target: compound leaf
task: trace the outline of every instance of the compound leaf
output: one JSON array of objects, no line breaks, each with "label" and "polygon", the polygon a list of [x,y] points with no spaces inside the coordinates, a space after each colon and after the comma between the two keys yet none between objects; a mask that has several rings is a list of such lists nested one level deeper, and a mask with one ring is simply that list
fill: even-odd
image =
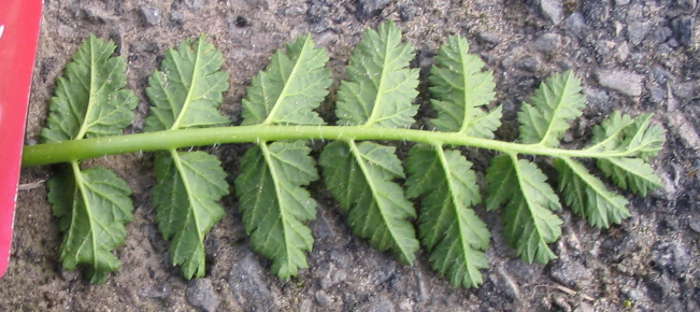
[{"label": "compound leaf", "polygon": [[612,157],[608,158],[602,158],[597,160],[596,164],[606,176],[611,178],[615,184],[623,189],[632,191],[644,196],[650,191],[663,185],[659,177],[654,172],[653,168],[643,160],[639,158],[617,157]]},{"label": "compound leaf", "polygon": [[552,147],[557,147],[562,134],[570,127],[569,122],[580,116],[585,105],[585,98],[582,94],[581,82],[570,70],[560,74],[556,74],[545,80],[535,92],[529,103],[524,103],[518,115],[520,126],[520,138],[523,143],[538,143]]},{"label": "compound leaf", "polygon": [[251,85],[247,90],[247,97],[242,101],[243,111],[243,125],[260,124],[286,124],[309,125],[325,124],[317,113],[312,110],[317,108],[328,93],[328,88],[332,82],[329,69],[325,66],[329,58],[325,49],[320,47],[316,47],[310,35],[299,38],[284,49],[280,49],[275,53],[269,66],[254,78]]},{"label": "compound leaf", "polygon": [[320,163],[323,169],[325,184],[347,215],[347,221],[354,234],[369,240],[371,245],[382,251],[391,250],[402,262],[412,264],[419,246],[413,226],[408,219],[416,217],[413,206],[405,197],[402,188],[392,180],[405,177],[399,158],[395,154],[395,148],[370,142],[357,143],[353,141],[345,142],[338,141],[326,145],[320,157]]},{"label": "compound leaf", "polygon": [[[184,278],[200,277],[206,274],[204,242],[205,236],[215,224],[219,222],[225,213],[218,201],[229,192],[225,173],[216,157],[205,152],[181,152],[171,148],[167,153],[157,154],[155,162],[157,183],[153,195],[160,230],[166,240],[171,240],[170,252],[173,265],[180,265]],[[228,75],[220,69],[224,61],[221,53],[203,36],[194,41],[185,41],[176,49],[169,49],[161,65],[161,70],[154,73],[150,78],[146,93],[153,104],[150,115],[146,119],[146,131],[170,130],[226,124],[230,121],[219,112],[218,108],[223,100],[223,94],[228,88]]]},{"label": "compound leaf", "polygon": [[60,259],[67,270],[74,270],[79,264],[86,269],[91,283],[103,283],[107,278],[109,272],[116,271],[122,263],[112,254],[113,250],[123,244],[126,236],[125,224],[132,220],[133,205],[130,197],[131,191],[126,182],[120,178],[113,172],[107,169],[99,167],[85,170],[81,170],[77,162],[72,162],[70,167],[65,167],[56,175],[48,181],[48,200],[52,204],[54,215],[59,218],[59,228],[64,234],[60,249]]},{"label": "compound leaf", "polygon": [[55,95],[50,100],[47,126],[42,131],[41,135],[45,142],[56,142],[89,137],[116,135],[121,134],[123,129],[133,121],[133,110],[139,101],[132,91],[126,89],[126,64],[123,58],[113,56],[116,47],[113,42],[100,39],[92,35],[79,47],[72,60],[66,67],[63,76],[58,79]]},{"label": "compound leaf", "polygon": [[603,182],[592,174],[580,163],[572,159],[563,157],[555,160],[554,164],[556,169],[559,173],[559,190],[564,197],[566,204],[571,207],[575,213],[586,218],[591,225],[600,228],[607,228],[612,224],[618,224],[624,219],[630,216],[629,210],[626,208],[628,201],[623,197],[607,189]]},{"label": "compound leaf", "polygon": [[204,237],[215,224],[219,222],[225,213],[218,201],[229,192],[226,180],[226,174],[221,167],[219,160],[214,156],[201,151],[193,152],[181,152],[173,150],[167,153],[158,153],[155,160],[155,170],[157,183],[154,189],[153,198],[157,211],[157,221],[161,232],[166,240],[171,240],[170,245],[171,261],[173,265],[180,265],[184,277],[188,279],[195,277],[202,277],[206,273],[205,258]]},{"label": "compound leaf", "polygon": [[152,131],[221,125],[230,121],[217,110],[223,99],[222,93],[228,89],[228,75],[220,69],[224,61],[222,54],[202,35],[197,41],[185,41],[176,49],[169,49],[161,65],[161,70],[154,73],[149,79],[149,85],[146,92],[152,104],[151,113],[146,119],[145,130]]},{"label": "compound leaf", "polygon": [[557,257],[546,244],[556,241],[561,234],[561,228],[562,220],[551,212],[561,208],[557,196],[546,182],[546,176],[535,164],[527,160],[519,159],[514,155],[502,155],[494,158],[491,165],[488,169],[486,178],[489,192],[487,200],[487,207],[494,209],[505,204],[504,213],[505,235],[510,244],[517,250],[517,254],[524,260],[531,263],[535,261],[544,264]]},{"label": "compound leaf", "polygon": [[435,59],[436,64],[432,67],[429,79],[431,83],[430,91],[433,98],[431,101],[439,116],[430,122],[441,131],[458,131],[473,136],[488,138],[494,138],[493,133],[500,125],[501,110],[500,106],[491,113],[486,113],[481,107],[488,104],[495,99],[495,85],[492,74],[489,70],[484,71],[484,62],[476,55],[468,53],[469,46],[466,40],[460,36],[451,36],[441,48]]},{"label": "compound leaf", "polygon": [[409,178],[406,183],[408,198],[422,197],[419,219],[419,231],[422,244],[431,252],[430,261],[433,269],[448,277],[454,286],[477,287],[484,281],[479,269],[488,268],[488,260],[483,250],[488,248],[490,237],[488,229],[471,208],[481,201],[475,173],[471,169],[472,164],[456,150],[445,150],[440,146],[419,145],[414,146],[410,151],[407,163]]},{"label": "compound leaf", "polygon": [[339,124],[348,125],[375,125],[381,127],[408,127],[415,122],[414,118],[418,107],[412,103],[418,93],[416,89],[418,85],[418,70],[408,68],[410,62],[414,57],[414,49],[410,44],[401,42],[401,31],[391,22],[380,25],[377,31],[370,29],[365,32],[361,41],[354,50],[347,71],[347,79],[341,82],[338,95],[336,114],[339,119]]},{"label": "compound leaf", "polygon": [[246,231],[250,235],[252,248],[273,261],[272,269],[281,279],[287,279],[297,274],[299,269],[308,268],[305,252],[313,248],[313,239],[311,231],[304,223],[315,218],[317,204],[304,187],[318,178],[314,160],[309,156],[310,148],[302,141],[288,142],[262,143],[247,150],[241,161],[241,172],[235,182]]}]

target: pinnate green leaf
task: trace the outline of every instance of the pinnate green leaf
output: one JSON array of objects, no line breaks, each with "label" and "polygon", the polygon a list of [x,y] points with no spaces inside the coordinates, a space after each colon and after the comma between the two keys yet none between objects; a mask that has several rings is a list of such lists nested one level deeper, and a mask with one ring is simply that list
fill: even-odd
[{"label": "pinnate green leaf", "polygon": [[491,165],[488,169],[486,178],[490,195],[487,199],[487,207],[493,210],[504,204],[503,218],[505,226],[505,237],[516,250],[518,255],[524,260],[531,263],[535,261],[544,264],[557,257],[546,244],[556,241],[561,234],[561,228],[562,220],[551,212],[561,209],[557,196],[547,182],[544,173],[532,162],[522,159],[518,160],[516,155],[502,155],[494,158]]},{"label": "pinnate green leaf", "polygon": [[407,163],[409,178],[406,183],[408,198],[422,197],[419,219],[419,231],[422,244],[431,252],[430,261],[433,269],[448,277],[454,286],[477,287],[484,281],[479,269],[488,268],[488,259],[483,251],[489,246],[490,234],[486,226],[473,211],[472,206],[481,201],[474,171],[470,169],[472,165],[456,150],[445,150],[440,146],[419,145],[414,146],[410,151]]},{"label": "pinnate green leaf", "polygon": [[594,226],[600,228],[607,228],[612,224],[618,224],[624,219],[630,216],[629,210],[626,208],[628,201],[623,197],[608,189],[600,179],[593,175],[581,164],[573,159],[563,157],[555,160],[555,167],[559,174],[559,191],[564,197],[566,204],[572,208],[575,213],[586,218],[589,223]]},{"label": "pinnate green leaf", "polygon": [[347,221],[355,235],[369,240],[371,245],[382,251],[391,250],[402,262],[411,264],[419,247],[413,226],[408,219],[416,217],[411,203],[407,200],[401,187],[393,179],[405,177],[400,161],[395,154],[395,148],[370,142],[357,143],[353,141],[346,142],[334,142],[326,145],[320,157],[320,164],[323,168],[325,184],[347,215]]},{"label": "pinnate green leaf", "polygon": [[251,85],[247,90],[247,95],[243,102],[243,125],[260,124],[288,124],[307,125],[324,124],[324,122],[314,110],[318,107],[328,93],[328,88],[332,82],[329,69],[325,66],[329,58],[325,49],[320,47],[316,47],[310,35],[299,38],[288,45],[286,49],[280,49],[275,53],[269,66],[254,78]]},{"label": "pinnate green leaf", "polygon": [[91,283],[102,283],[107,279],[109,272],[115,271],[121,266],[121,262],[112,254],[113,250],[123,244],[126,236],[125,224],[132,220],[133,205],[130,197],[131,191],[127,184],[113,172],[101,167],[81,170],[77,162],[73,162],[70,167],[65,167],[56,175],[48,181],[48,200],[52,204],[54,215],[59,218],[59,228],[64,234],[60,249],[60,259],[65,269],[74,270],[79,264],[86,269]]},{"label": "pinnate green leaf", "polygon": [[415,122],[414,117],[417,111],[417,105],[411,104],[417,95],[418,77],[419,73],[417,69],[408,68],[410,62],[415,56],[414,48],[410,44],[401,42],[401,31],[390,21],[379,26],[377,31],[370,29],[365,32],[362,40],[354,50],[348,67],[346,80],[342,81],[338,93],[338,98],[336,112],[340,124],[347,125],[375,125],[381,127],[408,127]]},{"label": "pinnate green leaf", "polygon": [[501,110],[500,106],[488,113],[481,108],[495,99],[495,85],[492,72],[483,70],[485,63],[476,55],[468,53],[469,45],[462,36],[451,36],[441,48],[435,59],[436,64],[432,67],[429,79],[431,83],[430,91],[433,98],[432,103],[439,116],[430,122],[441,131],[458,131],[473,136],[488,138],[494,138],[493,133],[500,125]]},{"label": "pinnate green leaf", "polygon": [[[164,153],[157,154],[155,162],[156,176],[156,184],[153,195],[153,200],[157,210],[157,221],[161,232],[166,240],[170,240],[170,252],[172,265],[180,265],[184,278],[201,277],[206,273],[204,238],[215,224],[219,222],[225,213],[218,201],[229,192],[229,186],[225,179],[226,175],[216,157],[205,152],[183,152],[172,149]],[[224,61],[221,53],[203,36],[194,41],[185,41],[177,48],[168,50],[159,70],[150,77],[146,92],[152,104],[151,113],[146,120],[146,131],[171,130],[195,127],[204,127],[229,123],[228,118],[219,113],[218,108],[223,100],[223,94],[228,88],[228,75],[220,69]]]},{"label": "pinnate green leaf", "polygon": [[152,131],[221,125],[230,121],[217,110],[223,99],[222,93],[229,89],[228,75],[220,69],[224,62],[222,54],[203,36],[194,41],[185,41],[177,48],[169,49],[161,65],[161,69],[153,74],[149,79],[149,85],[146,90],[149,99],[153,105],[150,114],[146,120],[145,131]]},{"label": "pinnate green leaf", "polygon": [[520,138],[523,143],[538,143],[552,147],[558,146],[560,138],[569,127],[572,120],[580,116],[586,103],[585,98],[581,93],[581,82],[570,70],[563,73],[554,75],[544,81],[536,91],[528,103],[524,103],[518,115],[520,126]]},{"label": "pinnate green leaf", "polygon": [[252,248],[273,261],[272,269],[282,280],[297,275],[299,269],[308,268],[305,252],[311,251],[313,244],[312,232],[305,223],[315,218],[317,204],[304,187],[318,178],[314,160],[309,156],[310,148],[302,141],[288,142],[262,143],[247,150],[241,161],[241,172],[235,182],[246,231],[251,237]]},{"label": "pinnate green leaf", "polygon": [[204,152],[181,152],[173,151],[156,154],[155,169],[157,183],[154,189],[153,200],[157,210],[157,220],[159,228],[165,239],[170,240],[170,253],[172,265],[180,265],[184,277],[188,279],[195,277],[202,277],[206,273],[204,240],[205,236],[215,224],[219,222],[225,213],[218,201],[229,192],[226,180],[226,174],[221,167],[219,160],[214,156]]},{"label": "pinnate green leaf", "polygon": [[137,97],[126,86],[126,64],[123,58],[113,56],[116,47],[113,42],[100,39],[91,35],[80,47],[64,70],[64,74],[58,80],[54,95],[51,99],[49,106],[49,114],[46,127],[42,131],[41,136],[45,142],[56,142],[87,137],[103,136],[120,134],[133,120],[133,110],[138,102]]}]

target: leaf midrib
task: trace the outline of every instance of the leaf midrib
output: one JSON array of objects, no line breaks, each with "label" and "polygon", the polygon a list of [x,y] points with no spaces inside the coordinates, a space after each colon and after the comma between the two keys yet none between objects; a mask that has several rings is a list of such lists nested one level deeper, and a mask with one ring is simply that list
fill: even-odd
[{"label": "leaf midrib", "polygon": [[[563,105],[565,96],[570,85],[571,78],[573,74],[570,70],[566,75],[566,78],[564,86],[561,91],[557,100],[557,103],[553,112],[552,111],[552,116],[549,122],[547,130],[538,144],[547,145],[547,140],[548,140],[553,128],[553,126],[557,120],[566,121],[558,117],[559,112]],[[542,91],[545,92],[549,87],[545,84]]]},{"label": "leaf midrib", "polygon": [[[189,220],[191,217],[195,225],[197,238],[198,238],[198,243],[202,244],[203,240],[202,231],[199,222],[198,216],[194,208],[196,204],[188,182],[187,176],[183,173],[185,172],[178,152],[174,149],[169,150],[174,162],[178,173],[179,174],[186,192],[188,200],[188,204],[187,215],[184,217]],[[177,243],[178,247],[183,239],[179,239]],[[173,248],[176,250],[179,248]]]},{"label": "leaf midrib", "polygon": [[[195,86],[197,85],[198,81],[199,64],[200,60],[202,45],[203,41],[200,36],[197,43],[197,48],[195,52],[195,61],[193,65],[192,74],[187,94],[177,118],[173,123],[170,128],[172,130],[178,129],[180,126],[179,124],[184,117],[192,101],[191,97]],[[179,65],[177,61],[173,57],[173,63],[180,73]]]},{"label": "leaf midrib", "polygon": [[517,154],[509,154],[513,163],[513,167],[515,171],[516,176],[518,180],[519,190],[521,192],[522,196],[526,203],[527,208],[530,213],[530,217],[532,218],[533,226],[536,229],[539,241],[544,241],[541,230],[537,222],[535,222],[535,215],[532,207],[535,207],[531,201],[528,194],[524,191],[523,187],[524,183],[520,168],[518,162]]},{"label": "leaf midrib", "polygon": [[387,39],[384,43],[384,53],[382,57],[382,71],[380,75],[379,85],[377,87],[377,93],[374,100],[371,113],[364,125],[368,127],[372,125],[377,122],[376,117],[378,110],[379,112],[378,106],[383,102],[382,100],[384,93],[383,87],[389,62],[388,61],[388,56],[393,36],[391,36],[391,28],[387,28]]},{"label": "leaf midrib", "polygon": [[[82,200],[84,204],[81,206],[85,209],[88,219],[88,224],[90,231],[90,240],[92,244],[92,258],[93,271],[96,275],[98,271],[97,257],[97,245],[95,232],[93,224],[93,218],[92,213],[88,206],[89,201],[87,197],[82,174],[79,166],[78,161],[71,161],[71,167],[73,171],[76,185],[79,190]],[[82,248],[82,243],[76,252],[76,256],[80,256],[80,251]],[[76,213],[73,210],[72,214],[72,218],[75,218]]]},{"label": "leaf midrib", "polygon": [[284,106],[280,103],[288,96],[287,91],[291,81],[295,78],[300,64],[308,52],[307,45],[311,37],[307,35],[304,40],[302,47],[289,75],[288,75],[286,81],[283,76],[284,85],[280,93],[272,107],[267,117],[261,124],[265,125],[275,123],[274,116],[279,107]]}]

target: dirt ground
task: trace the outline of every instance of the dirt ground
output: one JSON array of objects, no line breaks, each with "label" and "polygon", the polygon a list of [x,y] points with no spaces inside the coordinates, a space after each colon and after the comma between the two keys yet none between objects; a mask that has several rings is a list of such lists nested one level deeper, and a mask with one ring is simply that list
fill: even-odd
[{"label": "dirt ground", "polygon": [[[503,240],[499,215],[476,209],[492,230],[492,246],[488,252],[491,268],[484,272],[486,283],[478,289],[456,289],[429,269],[426,253],[421,252],[415,265],[407,267],[352,236],[334,202],[319,182],[311,187],[321,205],[317,220],[311,223],[316,242],[309,259],[311,267],[289,282],[282,282],[268,271],[269,263],[250,251],[235,197],[224,198],[228,214],[207,237],[208,269],[206,277],[193,282],[181,279],[179,269],[168,264],[167,244],[157,230],[150,192],[154,183],[151,153],[112,156],[86,162],[86,166],[101,164],[114,168],[134,189],[135,220],[128,225],[128,242],[116,252],[124,266],[103,285],[89,285],[79,273],[63,271],[57,257],[60,237],[43,184],[19,193],[11,267],[0,283],[0,311],[483,311],[700,311],[699,239],[700,235],[700,164],[699,151],[700,89],[699,12],[697,0],[475,0],[453,1],[405,0],[310,0],[182,0],[154,1],[116,0],[46,0],[26,138],[33,145],[45,121],[46,107],[57,77],[82,40],[92,33],[117,41],[119,54],[129,59],[129,86],[142,98],[134,125],[127,132],[141,132],[148,105],[144,92],[148,77],[160,63],[164,51],[186,38],[207,34],[224,53],[231,82],[222,110],[236,122],[240,117],[240,100],[253,75],[266,66],[273,51],[300,34],[311,32],[315,40],[329,50],[335,78],[343,78],[343,67],[364,29],[394,19],[418,52],[414,65],[422,70],[422,82],[438,47],[451,34],[461,34],[471,42],[471,52],[481,55],[497,79],[498,102],[505,106],[505,121],[498,137],[511,140],[516,134],[515,111],[546,75],[571,68],[582,78],[590,106],[564,139],[570,147],[581,147],[593,126],[614,110],[655,113],[655,120],[667,130],[667,143],[653,165],[666,186],[645,198],[626,193],[633,217],[607,231],[596,230],[566,210],[560,213],[565,222],[561,239],[551,246],[560,258],[545,266],[521,262]],[[243,145],[225,145],[211,149],[221,158],[233,182]],[[23,169],[21,183],[43,182],[51,175],[51,167]],[[466,151],[482,173],[490,154]],[[423,110],[420,117],[429,117],[431,111]],[[425,105],[425,91],[418,102]],[[330,111],[330,98],[323,111]]]}]

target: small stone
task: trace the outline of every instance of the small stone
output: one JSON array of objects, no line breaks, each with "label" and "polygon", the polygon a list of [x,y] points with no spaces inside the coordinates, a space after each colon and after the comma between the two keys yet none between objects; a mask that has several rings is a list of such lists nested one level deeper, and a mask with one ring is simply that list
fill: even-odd
[{"label": "small stone", "polygon": [[673,20],[671,24],[674,32],[675,38],[679,43],[689,48],[692,45],[694,36],[694,28],[695,18],[690,16],[681,16]]},{"label": "small stone", "polygon": [[106,13],[94,8],[88,7],[81,9],[80,13],[84,19],[90,22],[97,24],[104,24],[106,21]]},{"label": "small stone", "polygon": [[695,90],[698,85],[700,81],[690,81],[686,82],[680,83],[675,83],[671,85],[672,93],[679,98],[683,99],[687,99],[695,97]]},{"label": "small stone", "polygon": [[650,100],[655,104],[659,105],[663,103],[666,99],[667,93],[667,91],[662,88],[658,87],[650,87],[649,90],[650,96]]},{"label": "small stone", "polygon": [[595,312],[594,308],[589,304],[584,301],[581,301],[578,306],[574,310],[574,312]]},{"label": "small stone", "polygon": [[561,43],[561,37],[554,33],[546,33],[535,40],[533,44],[536,50],[547,54],[551,54],[555,52],[560,47]]},{"label": "small stone", "polygon": [[197,10],[201,9],[204,4],[205,0],[185,0],[181,1],[185,4],[185,6],[192,10]]},{"label": "small stone", "polygon": [[264,274],[259,262],[255,258],[252,252],[248,252],[239,260],[233,262],[228,281],[234,297],[245,310],[261,310],[265,311],[278,309],[274,299],[272,291],[263,278]]},{"label": "small stone", "polygon": [[160,24],[161,19],[161,15],[160,10],[156,8],[146,7],[142,7],[141,10],[141,14],[146,25],[149,26],[156,26]]},{"label": "small stone", "polygon": [[377,14],[387,5],[389,4],[390,0],[360,0],[357,2],[358,10],[359,14],[360,12],[360,17],[367,18]]},{"label": "small stone", "polygon": [[552,265],[550,269],[550,276],[556,281],[568,287],[577,288],[586,284],[592,277],[589,269],[579,262],[571,260],[556,260]]},{"label": "small stone", "polygon": [[547,18],[554,24],[557,24],[562,21],[564,14],[563,6],[561,0],[539,0],[539,8],[542,14]]},{"label": "small stone", "polygon": [[564,27],[570,32],[575,35],[580,37],[586,33],[587,27],[584,21],[583,15],[579,12],[575,12],[565,19],[564,23]]},{"label": "small stone", "polygon": [[416,11],[417,11],[415,7],[410,5],[404,5],[399,8],[399,15],[401,19],[401,21],[406,22],[412,20],[416,15]]},{"label": "small stone", "polygon": [[496,45],[500,43],[501,41],[497,33],[489,32],[479,32],[477,35],[477,39],[486,43],[493,44],[491,45]]},{"label": "small stone", "polygon": [[519,61],[516,66],[517,66],[522,69],[531,72],[536,72],[540,67],[540,62],[536,57],[532,56],[526,56]]},{"label": "small stone", "polygon": [[628,5],[630,2],[630,0],[615,0],[615,5],[618,6]]},{"label": "small stone", "polygon": [[673,34],[673,31],[668,27],[659,27],[652,33],[651,38],[652,39],[657,43],[663,43],[667,41]]},{"label": "small stone", "polygon": [[395,310],[393,302],[388,298],[384,295],[380,295],[363,305],[355,311],[366,312],[394,312]]},{"label": "small stone", "polygon": [[[313,304],[311,300],[307,298],[301,302],[299,309],[300,312],[312,312],[313,310]],[[267,311],[266,309],[265,311]]]},{"label": "small stone", "polygon": [[643,76],[635,73],[619,70],[598,70],[596,73],[598,81],[601,86],[614,90],[631,97],[636,97],[641,95],[642,91],[642,84]]},{"label": "small stone", "polygon": [[207,312],[215,312],[220,303],[220,300],[212,285],[211,280],[207,278],[201,278],[190,281],[186,293],[187,301],[193,306]]},{"label": "small stone", "polygon": [[695,9],[695,8],[697,5],[697,0],[676,0],[676,6],[683,10],[685,10],[689,11]]},{"label": "small stone", "polygon": [[693,217],[689,222],[689,226],[691,230],[695,232],[700,234],[700,217]]},{"label": "small stone", "polygon": [[332,298],[322,290],[320,290],[315,293],[315,299],[318,304],[323,307],[330,306],[332,302]]},{"label": "small stone", "polygon": [[628,24],[627,31],[627,36],[630,42],[635,46],[641,43],[644,38],[649,30],[649,24],[643,21],[633,21]]},{"label": "small stone", "polygon": [[615,57],[619,60],[617,61],[623,62],[626,60],[629,55],[630,51],[628,44],[625,42],[623,42],[617,46],[615,50]]},{"label": "small stone", "polygon": [[672,242],[667,242],[657,243],[652,249],[652,255],[655,262],[658,267],[669,272],[672,275],[680,277],[681,276],[688,271],[691,260],[691,256],[685,246],[681,243],[677,241]]},{"label": "small stone", "polygon": [[288,7],[284,10],[284,14],[288,16],[296,16],[303,15],[306,11],[306,10],[303,6],[299,5],[293,5]]},{"label": "small stone", "polygon": [[610,21],[610,8],[607,1],[581,1],[581,10],[586,21],[586,24],[593,27],[602,27]]},{"label": "small stone", "polygon": [[171,13],[170,20],[174,25],[179,25],[179,26],[183,25],[184,21],[184,15],[183,13],[178,11],[175,11]]}]

